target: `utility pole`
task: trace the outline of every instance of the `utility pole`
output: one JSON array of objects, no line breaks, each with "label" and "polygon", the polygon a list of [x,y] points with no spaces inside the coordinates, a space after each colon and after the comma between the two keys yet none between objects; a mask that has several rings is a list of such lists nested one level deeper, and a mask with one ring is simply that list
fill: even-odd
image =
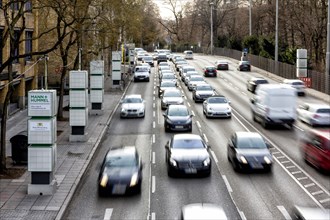
[{"label": "utility pole", "polygon": [[212,2],[210,2],[211,10],[210,16],[211,30],[211,37],[210,35],[211,40],[210,45],[211,43],[210,47],[211,55],[213,55],[213,7],[214,3]]},{"label": "utility pole", "polygon": [[45,56],[44,54],[45,68],[45,89],[48,90],[48,62],[49,58],[47,54]]},{"label": "utility pole", "polygon": [[276,18],[275,33],[275,74],[277,74],[278,70],[277,72],[278,67],[277,69],[278,65],[278,0],[276,0]]},{"label": "utility pole", "polygon": [[328,16],[327,33],[327,44],[326,61],[326,70],[325,75],[326,73],[326,77],[325,84],[326,82],[325,88],[326,94],[330,94],[330,84],[329,86],[330,80],[329,81],[330,75],[330,0],[328,0]]},{"label": "utility pole", "polygon": [[249,0],[249,36],[253,35],[252,34],[252,5],[251,1],[253,0]]}]

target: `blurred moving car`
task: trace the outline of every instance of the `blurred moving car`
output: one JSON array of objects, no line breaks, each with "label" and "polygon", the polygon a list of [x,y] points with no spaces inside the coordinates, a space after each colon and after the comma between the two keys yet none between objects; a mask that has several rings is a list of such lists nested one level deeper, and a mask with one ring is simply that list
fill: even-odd
[{"label": "blurred moving car", "polygon": [[181,212],[181,220],[202,220],[200,219],[209,220],[227,220],[227,217],[222,207],[211,203],[195,203],[193,204],[189,204],[182,207]]},{"label": "blurred moving car", "polygon": [[242,71],[251,71],[251,65],[249,61],[239,61],[238,67],[237,70]]},{"label": "blurred moving car", "polygon": [[297,107],[297,117],[302,121],[312,126],[329,126],[330,124],[330,105],[322,104],[305,103]]},{"label": "blurred moving car", "polygon": [[99,196],[114,195],[122,195],[128,193],[140,193],[142,184],[142,161],[135,146],[124,146],[126,147],[114,148],[110,149],[106,154],[100,169],[98,180],[98,190]]},{"label": "blurred moving car", "polygon": [[322,171],[326,171],[329,172],[330,170],[330,129],[326,129],[324,130],[310,130],[307,137],[302,143],[302,151],[304,160]]},{"label": "blurred moving car", "polygon": [[247,82],[247,90],[253,92],[251,93],[255,93],[255,91],[258,85],[261,84],[268,84],[269,82],[265,78],[261,77],[254,77],[250,78]]},{"label": "blurred moving car", "polygon": [[330,218],[330,209],[322,209],[318,207],[310,207],[294,206],[294,208],[293,212],[296,220],[329,220]]},{"label": "blurred moving car", "polygon": [[300,96],[305,96],[305,85],[303,81],[298,79],[284,79],[283,82],[285,84],[287,84],[296,89],[297,95]]},{"label": "blurred moving car", "polygon": [[227,150],[227,156],[229,161],[232,165],[235,171],[246,170],[254,170],[252,169],[260,170],[262,169],[267,171],[271,171],[272,165],[272,160],[273,162],[272,156],[269,150],[269,147],[259,133],[255,132],[243,132],[239,131],[234,133],[229,140]]},{"label": "blurred moving car", "polygon": [[145,117],[145,102],[139,94],[134,94],[130,95],[126,95],[121,101],[121,107],[120,116],[121,118],[136,117]]},{"label": "blurred moving car", "polygon": [[161,96],[161,108],[162,110],[167,109],[168,106],[172,104],[177,104],[182,105],[184,104],[183,95],[182,95],[180,90],[178,89],[166,89]]},{"label": "blurred moving car", "polygon": [[189,112],[188,108],[184,105],[169,105],[167,109],[163,114],[164,118],[164,124],[165,132],[174,131],[187,131],[191,132],[192,130],[192,119],[193,115],[189,113]]},{"label": "blurred moving car", "polygon": [[193,100],[197,103],[198,102],[202,102],[208,98],[209,97],[215,95],[214,88],[213,90],[212,86],[206,83],[204,84],[197,84],[195,88],[194,88],[192,92],[192,96]]},{"label": "blurred moving car", "polygon": [[175,89],[177,86],[175,82],[169,81],[163,81],[158,87],[157,85],[158,89],[158,97],[160,98],[163,93],[165,89]]},{"label": "blurred moving car", "polygon": [[134,72],[134,82],[141,81],[145,81],[149,82],[150,78],[149,79],[150,74],[149,69],[150,67],[138,65],[138,66],[135,67]]},{"label": "blurred moving car", "polygon": [[166,159],[168,176],[172,176],[176,174],[184,174],[188,175],[193,174],[201,174],[209,176],[211,172],[211,158],[208,152],[208,146],[203,140],[200,135],[192,134],[176,134],[165,144],[166,155]]},{"label": "blurred moving car", "polygon": [[231,112],[230,101],[227,100],[224,96],[220,95],[217,95],[209,97],[203,102],[203,113],[207,118],[212,117],[217,117],[221,118],[222,117],[227,118],[231,118]]},{"label": "blurred moving car", "polygon": [[219,60],[215,62],[215,66],[217,70],[229,70],[229,66],[228,61],[224,60]]},{"label": "blurred moving car", "polygon": [[211,66],[207,66],[203,68],[203,73],[205,77],[217,77],[217,69],[215,67]]},{"label": "blurred moving car", "polygon": [[157,64],[159,64],[161,62],[167,62],[167,54],[165,53],[159,53],[157,57]]},{"label": "blurred moving car", "polygon": [[154,62],[153,57],[149,55],[150,56],[146,56],[142,57],[142,61],[143,63],[147,63],[152,67],[154,67]]},{"label": "blurred moving car", "polygon": [[184,58],[187,59],[193,59],[193,51],[189,50],[185,50],[187,51],[184,51]]}]

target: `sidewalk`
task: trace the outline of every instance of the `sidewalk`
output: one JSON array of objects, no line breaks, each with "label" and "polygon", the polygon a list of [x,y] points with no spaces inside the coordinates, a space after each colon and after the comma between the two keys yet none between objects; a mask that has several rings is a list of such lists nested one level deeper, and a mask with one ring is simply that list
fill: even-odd
[{"label": "sidewalk", "polygon": [[[54,174],[57,182],[57,189],[55,195],[27,195],[27,188],[31,180],[30,172],[26,172],[18,179],[0,179],[0,219],[43,219],[61,219],[62,216],[75,191],[77,186],[85,171],[106,130],[124,92],[118,89],[114,90],[111,89],[111,80],[108,78],[105,83],[105,90],[103,107],[104,109],[104,114],[99,116],[89,115],[88,122],[88,126],[85,128],[87,132],[87,142],[69,142],[70,129],[69,121],[57,121],[57,128],[58,133],[57,142],[57,157],[56,170]],[[19,132],[27,129],[27,110],[17,112],[7,123],[7,145],[7,155],[11,155],[10,144],[9,139]],[[69,112],[65,111],[63,116],[68,117]]]}]

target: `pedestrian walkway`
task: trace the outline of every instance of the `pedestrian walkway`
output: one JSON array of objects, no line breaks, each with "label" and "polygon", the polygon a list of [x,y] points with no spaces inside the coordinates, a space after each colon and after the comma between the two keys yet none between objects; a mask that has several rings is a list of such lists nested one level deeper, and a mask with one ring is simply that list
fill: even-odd
[{"label": "pedestrian walkway", "polygon": [[[57,140],[57,159],[55,177],[57,184],[57,191],[52,195],[28,195],[27,190],[28,186],[31,182],[30,172],[25,172],[19,179],[0,179],[0,220],[9,219],[60,219],[64,212],[74,192],[103,136],[124,92],[120,90],[111,90],[110,79],[105,82],[105,92],[103,105],[104,111],[104,115],[89,115],[88,122],[88,126],[85,128],[87,133],[87,142],[69,142],[69,137],[71,132],[71,128],[68,121],[58,121],[57,126],[58,135]],[[8,155],[11,155],[9,139],[21,131],[27,129],[27,109],[16,113],[13,117],[9,119],[7,126],[7,147]],[[69,112],[65,110],[64,116],[68,118]]]}]

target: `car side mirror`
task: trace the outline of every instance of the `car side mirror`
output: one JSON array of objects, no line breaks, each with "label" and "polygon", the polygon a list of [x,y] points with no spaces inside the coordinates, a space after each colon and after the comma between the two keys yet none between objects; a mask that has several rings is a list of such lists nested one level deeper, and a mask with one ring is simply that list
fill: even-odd
[{"label": "car side mirror", "polygon": [[228,100],[228,104],[231,104],[231,101]]},{"label": "car side mirror", "polygon": [[162,115],[165,117],[166,117],[166,115],[163,111]]},{"label": "car side mirror", "polygon": [[255,104],[255,99],[253,98],[251,98],[250,101],[252,104]]},{"label": "car side mirror", "polygon": [[270,149],[271,147],[270,143],[266,142],[265,143],[267,148]]}]

